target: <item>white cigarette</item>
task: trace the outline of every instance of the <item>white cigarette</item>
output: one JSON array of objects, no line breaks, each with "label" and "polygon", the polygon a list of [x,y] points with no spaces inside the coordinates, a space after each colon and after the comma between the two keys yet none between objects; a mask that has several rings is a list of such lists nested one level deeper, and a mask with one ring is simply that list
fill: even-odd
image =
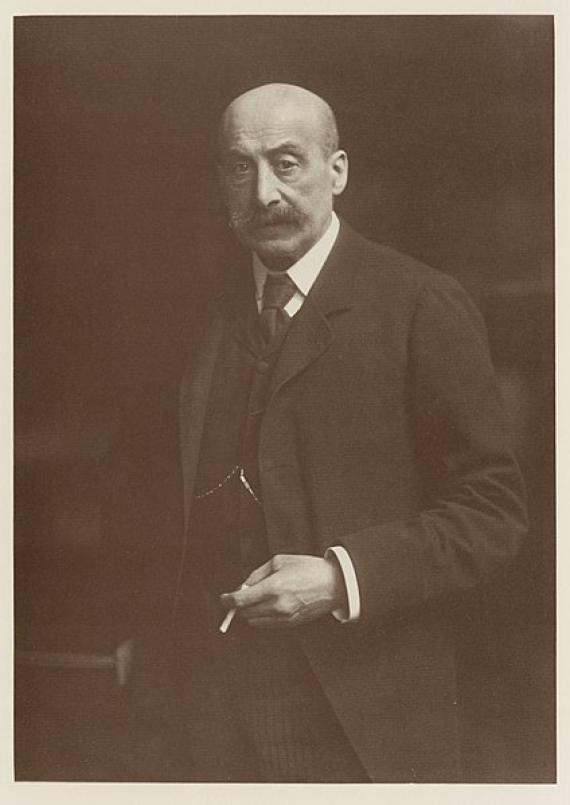
[{"label": "white cigarette", "polygon": [[[226,614],[222,622],[219,627],[219,631],[223,634],[227,632],[237,611],[237,608],[231,608]],[[245,583],[241,585],[240,589],[244,589],[249,586]]]},{"label": "white cigarette", "polygon": [[237,611],[237,608],[233,608],[227,612],[224,619],[219,627],[219,631],[224,634],[226,633]]}]

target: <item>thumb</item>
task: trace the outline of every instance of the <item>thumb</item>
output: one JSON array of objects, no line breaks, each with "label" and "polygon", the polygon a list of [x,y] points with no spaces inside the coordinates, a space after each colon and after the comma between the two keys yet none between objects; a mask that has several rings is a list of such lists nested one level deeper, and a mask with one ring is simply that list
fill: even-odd
[{"label": "thumb", "polygon": [[245,582],[240,585],[239,589],[228,593],[224,593],[220,595],[220,600],[223,606],[227,609],[234,609],[238,605],[235,596],[239,595],[240,591],[248,588],[250,586]]},{"label": "thumb", "polygon": [[251,572],[244,582],[244,586],[250,587],[260,582],[272,574],[275,570],[272,560],[270,560]]}]

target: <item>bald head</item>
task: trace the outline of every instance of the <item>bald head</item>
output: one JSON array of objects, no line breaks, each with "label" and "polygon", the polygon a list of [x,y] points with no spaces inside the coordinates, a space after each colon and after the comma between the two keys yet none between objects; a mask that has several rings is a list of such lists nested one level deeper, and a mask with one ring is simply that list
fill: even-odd
[{"label": "bald head", "polygon": [[337,124],[332,109],[324,100],[314,93],[302,87],[289,84],[274,83],[260,86],[246,92],[236,98],[227,108],[222,117],[220,127],[220,148],[235,135],[236,129],[243,130],[244,121],[255,126],[271,125],[272,121],[297,121],[313,134],[321,146],[326,157],[338,149],[339,143]]}]

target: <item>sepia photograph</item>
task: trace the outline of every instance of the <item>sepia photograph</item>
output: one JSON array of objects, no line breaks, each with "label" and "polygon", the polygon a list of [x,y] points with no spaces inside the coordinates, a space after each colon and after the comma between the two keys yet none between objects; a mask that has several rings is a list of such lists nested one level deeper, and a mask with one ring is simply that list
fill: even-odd
[{"label": "sepia photograph", "polygon": [[545,14],[189,14],[179,15],[20,15],[13,18],[14,488],[14,773],[16,782],[178,783],[556,784],[556,690],[554,270],[554,16]]}]

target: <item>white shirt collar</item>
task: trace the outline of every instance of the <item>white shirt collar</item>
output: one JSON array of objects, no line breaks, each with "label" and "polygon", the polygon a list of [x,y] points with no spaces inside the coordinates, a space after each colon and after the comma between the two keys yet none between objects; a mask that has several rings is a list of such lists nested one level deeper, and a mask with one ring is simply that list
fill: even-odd
[{"label": "white shirt collar", "polygon": [[[331,251],[337,238],[340,226],[339,219],[333,210],[330,224],[325,232],[317,242],[293,265],[286,272],[294,282],[298,290],[303,296],[307,296]],[[255,252],[253,258],[253,272],[257,298],[261,299],[266,278],[268,273],[275,273],[266,268]]]}]

